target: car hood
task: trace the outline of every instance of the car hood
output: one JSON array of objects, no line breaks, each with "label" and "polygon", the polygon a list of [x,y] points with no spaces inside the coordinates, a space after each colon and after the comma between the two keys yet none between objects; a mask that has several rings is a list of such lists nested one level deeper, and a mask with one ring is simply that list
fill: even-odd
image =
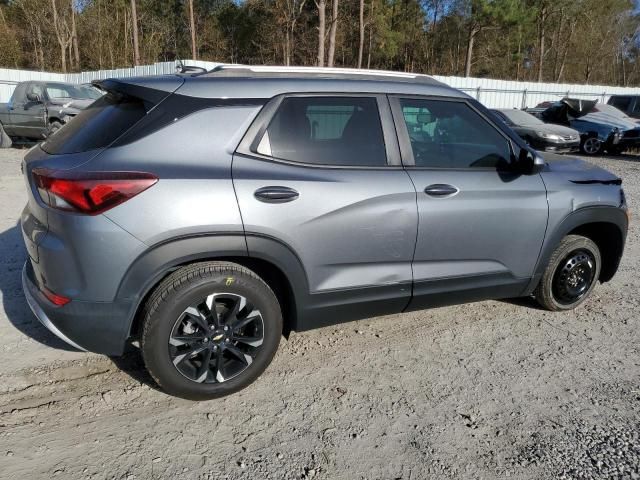
[{"label": "car hood", "polygon": [[538,124],[534,125],[523,125],[519,127],[534,132],[539,132],[564,136],[572,135],[579,136],[579,132],[571,128],[559,125],[553,124],[543,124],[539,125]]},{"label": "car hood", "polygon": [[580,184],[621,184],[621,179],[612,173],[604,169],[577,158],[559,155],[543,152],[538,153],[542,155],[546,162],[544,173],[549,173],[560,176],[573,183]]},{"label": "car hood", "polygon": [[50,100],[50,104],[60,106],[67,109],[71,109],[82,110],[86,108],[96,100],[90,99],[69,99],[71,98],[57,99],[55,98]]}]

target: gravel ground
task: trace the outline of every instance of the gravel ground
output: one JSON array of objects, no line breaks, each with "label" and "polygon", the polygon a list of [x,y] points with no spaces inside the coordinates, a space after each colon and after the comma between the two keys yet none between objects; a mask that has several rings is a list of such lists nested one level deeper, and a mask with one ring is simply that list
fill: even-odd
[{"label": "gravel ground", "polygon": [[[640,478],[640,296],[640,230],[633,220],[620,272],[612,282],[599,286],[586,304],[572,313],[549,313],[536,308],[530,300],[484,302],[372,319],[293,335],[282,345],[271,367],[255,384],[235,396],[199,404],[172,398],[156,390],[135,353],[119,360],[71,350],[40,326],[28,309],[20,287],[20,273],[25,257],[17,222],[26,198],[18,164],[25,150],[0,150],[0,449],[0,478],[191,479],[481,479],[503,478],[534,479]],[[590,159],[623,177],[631,210],[640,203],[640,158],[628,157]]]}]

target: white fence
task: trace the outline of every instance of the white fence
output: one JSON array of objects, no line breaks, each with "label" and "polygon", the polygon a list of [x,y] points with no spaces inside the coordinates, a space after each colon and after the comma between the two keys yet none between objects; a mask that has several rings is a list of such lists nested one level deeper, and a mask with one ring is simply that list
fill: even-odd
[{"label": "white fence", "polygon": [[[523,82],[476,78],[433,76],[437,80],[466,92],[490,108],[519,108],[532,107],[543,101],[554,100],[568,96],[577,98],[594,99],[605,102],[613,94],[633,94],[640,95],[640,88],[631,88],[595,85],[567,84]],[[28,80],[66,81],[72,83],[86,83],[96,79],[115,77],[126,77],[175,73],[176,62],[160,62],[155,64],[128,68],[65,74],[18,70],[0,69],[0,102],[7,102],[18,82]],[[203,67],[209,69],[221,64],[212,62],[185,60],[185,64]]]}]

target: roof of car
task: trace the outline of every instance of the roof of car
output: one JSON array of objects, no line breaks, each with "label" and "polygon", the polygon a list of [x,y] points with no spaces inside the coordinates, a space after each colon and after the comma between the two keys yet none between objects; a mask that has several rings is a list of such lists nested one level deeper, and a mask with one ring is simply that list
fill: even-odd
[{"label": "roof of car", "polygon": [[234,98],[269,98],[282,93],[377,93],[382,94],[391,93],[461,97],[468,97],[464,93],[432,78],[424,74],[375,70],[307,67],[282,67],[231,65],[221,65],[208,72],[184,76],[185,82],[179,90],[179,94],[209,98],[223,97]]}]

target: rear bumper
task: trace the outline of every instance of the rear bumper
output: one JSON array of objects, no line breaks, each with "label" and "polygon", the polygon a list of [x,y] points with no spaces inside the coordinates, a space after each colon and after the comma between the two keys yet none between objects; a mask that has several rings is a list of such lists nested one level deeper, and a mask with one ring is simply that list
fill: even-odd
[{"label": "rear bumper", "polygon": [[26,300],[30,308],[36,317],[40,322],[43,325],[56,336],[68,344],[81,351],[87,351],[83,347],[79,345],[62,333],[53,323],[33,296],[31,288],[36,286],[27,278],[27,265],[26,262],[22,272],[22,285]]},{"label": "rear bumper", "polygon": [[46,299],[40,291],[35,281],[31,261],[27,260],[22,273],[22,284],[26,299],[31,309],[40,322],[55,335],[70,345],[81,350],[113,356],[123,355],[128,334],[130,303],[107,303],[74,301],[62,307],[55,306]]}]

